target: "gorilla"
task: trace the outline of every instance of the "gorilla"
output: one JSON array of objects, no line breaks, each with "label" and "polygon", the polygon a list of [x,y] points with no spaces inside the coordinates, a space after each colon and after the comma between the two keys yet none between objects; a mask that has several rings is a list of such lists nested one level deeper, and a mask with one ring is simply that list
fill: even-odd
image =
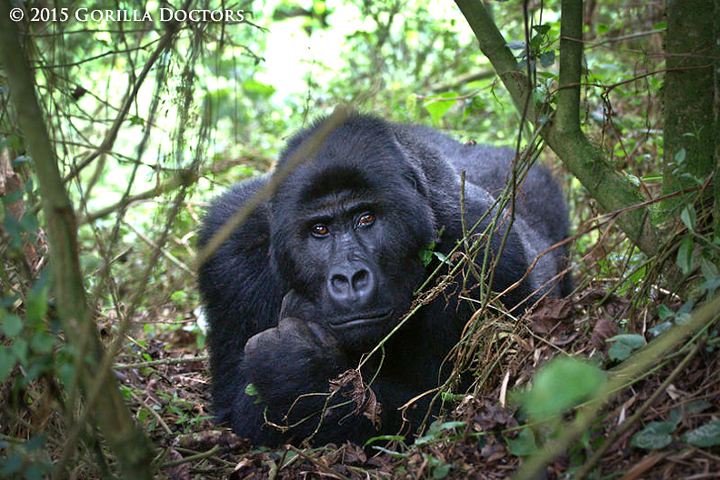
[{"label": "gorilla", "polygon": [[[495,196],[505,189],[515,152],[509,149],[459,143],[428,127],[390,123],[369,115],[353,113],[332,130],[318,149],[283,178],[269,200],[260,204],[198,270],[198,283],[209,325],[209,342],[214,412],[218,420],[258,446],[300,441],[311,435],[314,443],[362,442],[380,433],[407,432],[423,423],[432,395],[420,395],[442,384],[451,369],[445,358],[458,341],[472,312],[468,301],[458,301],[458,293],[472,297],[487,283],[493,292],[504,292],[502,304],[520,311],[541,295],[567,295],[571,284],[564,275],[567,254],[563,248],[550,249],[568,236],[568,215],[562,192],[544,167],[532,167],[519,187],[511,218],[509,206],[499,214]],[[474,268],[478,272],[485,257],[496,267],[481,283],[478,274],[458,278],[430,301],[417,302],[416,291],[435,268],[443,262],[441,254],[427,265],[422,256],[430,250],[447,255],[465,238],[481,244]],[[214,200],[203,218],[198,243],[202,248],[225,222],[268,183],[270,175],[244,181]],[[358,366],[359,359],[395,330],[378,353],[366,359],[361,371],[351,370],[370,390],[358,392],[358,382],[336,383],[336,394],[329,395],[330,381]],[[277,165],[276,173],[327,121],[323,118],[290,139]],[[463,215],[467,229],[480,222],[469,238],[463,230]],[[452,255],[443,261],[452,264],[458,256]],[[403,320],[408,312],[419,305],[413,315]]]}]

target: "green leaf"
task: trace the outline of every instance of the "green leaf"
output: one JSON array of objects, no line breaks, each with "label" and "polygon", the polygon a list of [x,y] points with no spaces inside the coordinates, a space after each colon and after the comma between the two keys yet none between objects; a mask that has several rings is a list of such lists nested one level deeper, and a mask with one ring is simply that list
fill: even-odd
[{"label": "green leaf", "polygon": [[423,104],[428,111],[435,121],[439,121],[454,105],[458,96],[457,92],[446,92],[440,95],[430,96],[429,99]]},{"label": "green leaf", "polygon": [[38,332],[32,336],[30,340],[30,344],[34,351],[41,354],[49,353],[57,343],[55,337],[45,332]]},{"label": "green leaf", "polygon": [[446,478],[449,473],[452,466],[451,464],[445,464],[438,466],[433,469],[432,478],[435,479],[441,479]]},{"label": "green leaf", "polygon": [[442,263],[452,266],[453,264],[446,255],[440,252],[437,252],[433,251],[432,254]]},{"label": "green leaf", "polygon": [[681,164],[685,161],[686,157],[686,153],[685,148],[681,149],[675,154],[674,159],[677,164]]},{"label": "green leaf", "polygon": [[529,428],[525,428],[519,431],[517,438],[511,439],[505,439],[508,444],[510,453],[515,456],[522,457],[532,455],[538,451],[533,431]]},{"label": "green leaf", "polygon": [[539,58],[541,66],[545,68],[547,68],[551,66],[555,63],[555,51],[553,50],[549,50],[549,51],[542,53]]},{"label": "green leaf", "polygon": [[244,389],[244,393],[250,396],[259,396],[259,392],[253,383],[248,383]]},{"label": "green leaf", "polygon": [[16,357],[8,347],[4,346],[0,346],[0,383],[4,382],[8,377],[16,364]]},{"label": "green leaf", "polygon": [[693,205],[686,205],[683,209],[680,216],[682,221],[686,227],[690,232],[694,232],[697,220],[696,219],[696,213]]},{"label": "green leaf", "polygon": [[631,441],[631,445],[640,448],[647,450],[653,450],[660,449],[670,444],[672,441],[671,433],[675,432],[676,426],[673,422],[649,422],[645,428],[634,435]]},{"label": "green leaf", "polygon": [[42,288],[38,291],[33,290],[28,297],[26,304],[26,317],[28,320],[29,325],[33,325],[37,323],[37,321],[42,320],[46,314],[48,309],[48,288]]},{"label": "green leaf", "polygon": [[684,304],[680,307],[675,315],[675,323],[681,325],[687,324],[690,320],[695,301],[691,299]]},{"label": "green leaf", "polygon": [[642,335],[634,334],[620,334],[622,335],[617,335],[607,340],[607,342],[614,342],[608,352],[611,359],[622,361],[628,358],[632,352],[632,351],[645,345],[645,339]]},{"label": "green leaf", "polygon": [[706,256],[703,256],[700,261],[700,266],[702,274],[705,279],[713,279],[720,276],[720,272],[719,272],[717,267],[710,258],[709,260]]},{"label": "green leaf", "polygon": [[665,320],[673,318],[675,314],[670,308],[665,305],[660,305],[658,308],[658,313],[661,320]]},{"label": "green leaf", "polygon": [[683,435],[683,440],[693,445],[700,447],[710,447],[720,445],[720,421],[715,421],[706,424],[698,428]]},{"label": "green leaf", "polygon": [[11,338],[15,338],[23,331],[24,327],[23,322],[21,318],[15,315],[11,314],[7,314],[3,316],[1,331],[8,337]]},{"label": "green leaf", "polygon": [[677,264],[681,269],[684,274],[688,274],[692,270],[693,264],[692,253],[693,255],[694,243],[693,238],[687,235],[683,240],[678,250],[677,255]]},{"label": "green leaf", "polygon": [[604,372],[595,366],[576,358],[564,357],[552,360],[535,375],[531,390],[522,396],[521,400],[525,410],[534,420],[541,421],[558,416],[588,398],[602,387],[607,379]]},{"label": "green leaf", "polygon": [[23,338],[19,338],[14,341],[10,348],[15,357],[20,364],[27,367],[28,361],[28,352],[29,346],[27,340]]},{"label": "green leaf", "polygon": [[655,337],[659,336],[661,334],[670,329],[673,325],[671,321],[665,321],[649,329],[648,328],[648,333]]},{"label": "green leaf", "polygon": [[636,334],[621,334],[613,337],[607,340],[609,342],[617,342],[622,343],[634,349],[640,348],[646,343],[645,339],[642,335]]},{"label": "green leaf", "polygon": [[546,23],[547,24],[535,25],[531,28],[541,35],[545,35],[548,34],[551,29],[551,25]]},{"label": "green leaf", "polygon": [[632,353],[632,348],[627,345],[620,342],[617,342],[610,346],[608,350],[608,355],[611,360],[623,361],[630,357]]}]

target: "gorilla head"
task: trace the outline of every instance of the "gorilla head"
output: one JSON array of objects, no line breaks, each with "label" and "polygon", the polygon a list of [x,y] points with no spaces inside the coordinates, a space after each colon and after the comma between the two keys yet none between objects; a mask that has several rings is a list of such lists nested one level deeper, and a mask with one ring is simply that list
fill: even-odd
[{"label": "gorilla head", "polygon": [[[437,229],[432,208],[424,192],[426,182],[421,172],[405,155],[388,125],[360,117],[353,122],[343,124],[333,131],[316,153],[292,172],[278,188],[271,203],[271,254],[278,273],[301,300],[293,302],[293,311],[301,309],[303,317],[326,323],[348,350],[363,350],[375,344],[394,327],[399,319],[409,308],[413,293],[425,276],[419,253],[434,240]],[[317,127],[292,138],[279,163],[287,162],[302,142],[315,132]]]}]

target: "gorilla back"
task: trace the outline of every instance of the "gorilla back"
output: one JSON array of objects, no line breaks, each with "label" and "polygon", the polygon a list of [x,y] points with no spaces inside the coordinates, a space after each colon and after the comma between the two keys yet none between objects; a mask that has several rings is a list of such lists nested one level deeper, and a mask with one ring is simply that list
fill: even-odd
[{"label": "gorilla back", "polygon": [[[501,292],[516,284],[502,299],[509,309],[540,294],[565,295],[570,282],[561,278],[566,263],[563,248],[538,256],[568,235],[567,213],[562,194],[545,169],[532,167],[518,198],[513,222],[506,218],[489,234],[496,194],[504,189],[513,154],[509,149],[463,145],[427,127],[392,124],[370,116],[354,115],[335,128],[319,149],[281,182],[270,200],[256,209],[199,270],[199,286],[210,324],[210,346],[214,412],[220,421],[256,444],[292,443],[314,433],[314,442],[362,441],[379,432],[395,433],[403,427],[399,406],[442,382],[442,360],[459,339],[470,310],[452,296],[462,285],[452,285],[408,319],[384,345],[384,360],[370,359],[361,372],[366,379],[375,378],[369,386],[383,409],[374,417],[339,393],[328,401],[328,382],[357,364],[359,358],[392,331],[411,307],[415,291],[436,265],[425,266],[420,256],[430,246],[446,254],[463,238],[460,171],[466,170],[464,213],[467,226],[480,221],[478,228],[496,266],[490,287]],[[200,229],[199,244],[203,246],[225,221],[267,183],[267,176],[240,183],[212,202]],[[322,121],[292,137],[279,161],[283,165],[318,128]],[[426,413],[428,394],[404,415],[416,427]],[[245,393],[249,383],[258,395]],[[465,284],[470,295],[477,289]],[[537,257],[534,269],[526,272]]]}]

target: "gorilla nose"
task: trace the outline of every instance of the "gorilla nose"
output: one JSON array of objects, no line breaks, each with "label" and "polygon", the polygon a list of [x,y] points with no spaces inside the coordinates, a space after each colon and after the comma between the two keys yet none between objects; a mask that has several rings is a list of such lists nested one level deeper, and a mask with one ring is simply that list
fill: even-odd
[{"label": "gorilla nose", "polygon": [[370,270],[364,267],[348,266],[337,267],[331,270],[328,281],[328,289],[330,297],[338,306],[349,308],[353,307],[362,306],[370,301],[375,291],[375,282],[374,277]]}]

